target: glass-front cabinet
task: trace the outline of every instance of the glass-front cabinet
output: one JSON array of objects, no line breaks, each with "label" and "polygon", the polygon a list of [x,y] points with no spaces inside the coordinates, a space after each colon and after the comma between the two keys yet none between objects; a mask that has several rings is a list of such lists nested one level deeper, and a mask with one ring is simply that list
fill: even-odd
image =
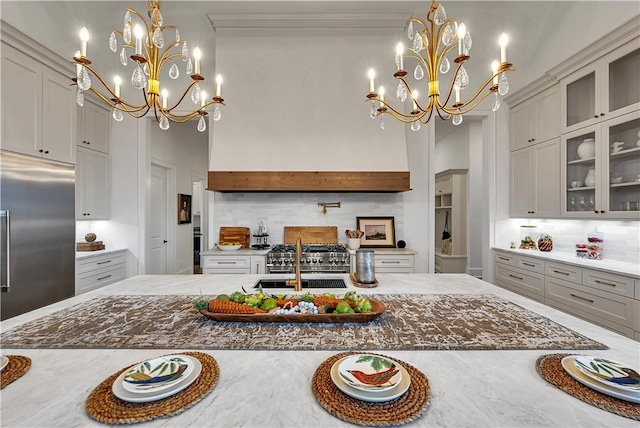
[{"label": "glass-front cabinet", "polygon": [[640,109],[640,78],[638,72],[640,68],[640,52],[637,43],[629,43],[615,50],[609,54],[568,76],[561,81],[562,127],[562,133],[570,132],[579,129]]},{"label": "glass-front cabinet", "polygon": [[562,136],[561,156],[563,181],[562,200],[562,216],[569,217],[640,219],[640,111],[635,111],[600,123],[567,133]]}]

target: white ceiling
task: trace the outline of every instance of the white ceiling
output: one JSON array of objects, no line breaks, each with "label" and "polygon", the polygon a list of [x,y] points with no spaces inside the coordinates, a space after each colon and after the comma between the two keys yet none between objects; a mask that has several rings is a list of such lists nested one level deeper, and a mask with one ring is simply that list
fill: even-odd
[{"label": "white ceiling", "polygon": [[[213,58],[206,58],[206,46],[216,42],[214,26],[221,28],[264,27],[276,30],[281,27],[290,32],[291,28],[330,27],[341,26],[376,29],[387,27],[398,28],[399,36],[404,21],[412,15],[424,19],[428,6],[427,0],[391,1],[361,0],[351,1],[313,1],[307,0],[285,1],[207,1],[163,0],[160,5],[166,24],[179,25],[182,38],[188,40],[191,47],[204,46],[203,68],[213,68]],[[605,3],[612,8],[624,2],[607,2],[587,1],[583,2],[517,1],[459,1],[451,0],[442,2],[449,16],[466,23],[473,37],[472,59],[466,66],[472,78],[479,82],[489,75],[489,65],[498,55],[497,39],[502,32],[510,34],[509,59],[518,70],[510,75],[512,91],[539,77],[536,53],[552,42],[555,31],[559,26],[575,25],[578,29],[582,23],[572,21],[572,15],[579,19],[579,14],[570,13],[579,5],[582,10],[591,9],[595,11]],[[146,14],[147,1],[13,1],[1,0],[0,5],[0,18],[63,57],[70,59],[79,47],[78,29],[85,25],[93,36],[89,43],[90,56],[95,65],[114,68],[120,65],[107,46],[108,36],[114,28],[121,28],[126,6]],[[584,43],[591,43],[598,34],[590,34],[584,36]],[[380,52],[384,56],[392,56],[393,52]],[[577,46],[567,46],[575,51]]]}]

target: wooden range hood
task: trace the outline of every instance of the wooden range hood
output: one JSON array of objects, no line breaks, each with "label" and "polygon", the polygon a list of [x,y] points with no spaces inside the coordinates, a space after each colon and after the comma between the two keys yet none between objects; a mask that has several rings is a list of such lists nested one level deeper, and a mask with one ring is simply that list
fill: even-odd
[{"label": "wooden range hood", "polygon": [[375,172],[363,171],[209,171],[207,190],[223,192],[357,192],[380,193],[397,193],[411,190],[410,185],[410,172],[406,171]]}]

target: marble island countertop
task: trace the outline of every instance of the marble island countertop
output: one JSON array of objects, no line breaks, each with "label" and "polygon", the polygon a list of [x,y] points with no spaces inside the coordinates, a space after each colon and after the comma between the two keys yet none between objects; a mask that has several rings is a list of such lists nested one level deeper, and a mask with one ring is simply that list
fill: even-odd
[{"label": "marble island countertop", "polygon": [[[344,278],[350,288],[361,294],[494,294],[609,346],[608,350],[586,351],[555,350],[457,351],[384,351],[386,355],[409,363],[428,376],[432,394],[427,412],[409,426],[542,427],[596,426],[638,427],[638,422],[608,412],[585,403],[550,385],[537,374],[534,361],[542,355],[558,352],[600,356],[637,365],[640,355],[640,343],[468,275],[378,274],[379,287],[371,289],[354,288],[346,275],[326,275]],[[189,410],[176,416],[135,425],[185,427],[250,426],[254,427],[351,426],[328,413],[316,401],[309,384],[317,367],[337,351],[306,351],[206,350],[219,363],[220,379],[211,393]],[[32,359],[32,366],[25,375],[0,391],[0,424],[4,427],[28,426],[33,427],[105,426],[87,417],[84,407],[87,396],[95,386],[117,371],[145,359],[180,350],[124,349],[2,349],[2,353],[24,355]],[[0,327],[3,331],[61,309],[104,295],[191,295],[228,293],[255,283],[260,275],[147,275],[137,276],[1,322]]]},{"label": "marble island countertop", "polygon": [[259,256],[264,255],[272,248],[270,247],[265,249],[247,248],[242,248],[238,250],[234,251],[223,251],[216,247],[199,252],[201,256],[209,256],[213,255],[218,256],[248,256],[255,255]]}]

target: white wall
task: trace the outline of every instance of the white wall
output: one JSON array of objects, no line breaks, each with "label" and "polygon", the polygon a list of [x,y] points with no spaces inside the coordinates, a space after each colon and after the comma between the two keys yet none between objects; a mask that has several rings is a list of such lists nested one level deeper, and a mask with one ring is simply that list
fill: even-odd
[{"label": "white wall", "polygon": [[451,133],[436,141],[435,146],[434,159],[436,172],[440,172],[449,169],[467,169],[469,166],[469,152],[470,122],[465,121]]}]

